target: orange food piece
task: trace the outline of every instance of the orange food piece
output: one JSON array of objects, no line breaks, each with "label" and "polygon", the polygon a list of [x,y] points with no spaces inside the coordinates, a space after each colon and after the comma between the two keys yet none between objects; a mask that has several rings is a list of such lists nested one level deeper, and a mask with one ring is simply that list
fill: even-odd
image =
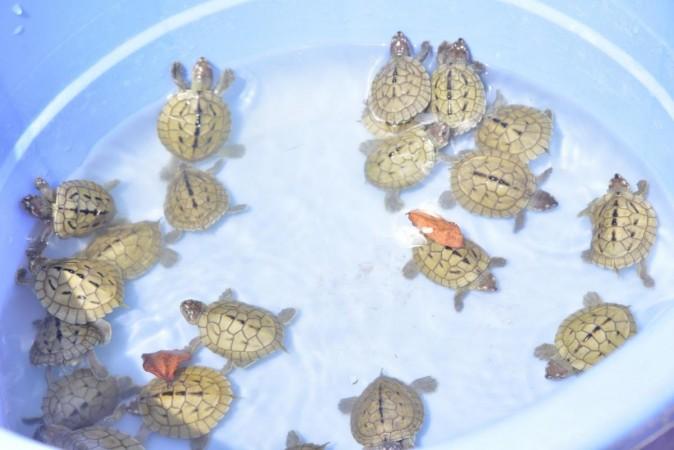
[{"label": "orange food piece", "polygon": [[174,380],[176,372],[181,363],[190,359],[192,355],[190,352],[183,350],[164,350],[148,354],[142,354],[143,364],[143,369],[148,372],[170,383]]},{"label": "orange food piece", "polygon": [[412,210],[407,215],[411,222],[415,226],[428,238],[442,245],[454,248],[461,248],[465,245],[463,235],[458,225],[452,222],[446,220],[438,216],[433,215],[420,210]]}]

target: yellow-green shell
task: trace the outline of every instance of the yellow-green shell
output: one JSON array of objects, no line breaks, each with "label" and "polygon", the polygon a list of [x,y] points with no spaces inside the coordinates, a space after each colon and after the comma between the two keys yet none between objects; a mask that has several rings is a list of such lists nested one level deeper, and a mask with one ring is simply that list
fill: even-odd
[{"label": "yellow-green shell", "polygon": [[433,144],[423,127],[417,127],[394,137],[380,141],[376,150],[368,155],[365,165],[365,174],[367,179],[376,186],[383,188],[404,188],[412,186],[424,180],[435,165],[437,153]]},{"label": "yellow-green shell", "polygon": [[456,249],[442,245],[429,239],[424,245],[413,248],[413,258],[417,266],[424,275],[432,281],[445,287],[456,289],[469,287],[489,268],[490,257],[482,248],[469,239],[464,239],[464,247]]},{"label": "yellow-green shell", "polygon": [[53,220],[53,227],[55,234],[61,238],[83,236],[105,225],[114,217],[116,210],[114,200],[104,188],[96,183],[85,180],[71,180],[63,183],[56,188],[55,199],[52,206]]},{"label": "yellow-green shell", "polygon": [[61,425],[71,429],[75,429],[92,425],[113,413],[120,400],[120,393],[117,380],[113,377],[107,377],[103,379],[98,379],[90,369],[78,369],[71,374],[49,384],[47,393],[43,400],[42,409],[44,422],[48,425]]},{"label": "yellow-green shell", "polygon": [[230,134],[231,126],[231,117],[228,107],[220,97],[210,90],[202,91],[185,90],[173,95],[162,109],[157,122],[157,131],[161,142],[169,151],[179,158],[189,161],[197,161],[208,157],[218,150],[224,143]]},{"label": "yellow-green shell", "polygon": [[206,435],[217,425],[227,412],[233,399],[233,395],[230,383],[227,378],[217,371],[208,367],[192,366],[186,368],[180,372],[172,383],[156,378],[144,387],[139,395],[138,407],[144,423],[150,430],[169,437],[185,439],[192,439]]},{"label": "yellow-green shell", "polygon": [[145,450],[145,447],[135,438],[123,432],[110,428],[99,426],[94,426],[70,432],[58,441],[58,445],[67,450]]},{"label": "yellow-green shell", "polygon": [[423,65],[414,58],[407,56],[396,56],[377,73],[372,83],[370,94],[368,98],[368,107],[375,117],[391,125],[397,125],[408,122],[426,109],[431,99],[431,90],[430,77]]},{"label": "yellow-green shell", "polygon": [[452,167],[450,179],[451,183],[451,189],[458,203],[472,213],[490,217],[513,217],[528,206],[530,199],[537,189],[536,180],[526,164],[522,163],[517,156],[494,150],[481,149],[464,154]]},{"label": "yellow-green shell", "polygon": [[185,165],[181,165],[176,176],[172,180],[168,187],[164,207],[165,216],[169,224],[178,230],[191,231],[206,230],[222,217],[229,207],[230,203],[229,197],[223,185],[210,173]]},{"label": "yellow-green shell", "polygon": [[486,110],[486,98],[484,85],[479,75],[470,64],[463,62],[456,62],[449,64],[442,64],[434,71],[431,81],[432,89],[431,110],[436,115],[437,119],[449,125],[455,135],[462,134],[474,128],[482,119]]},{"label": "yellow-green shell", "polygon": [[162,248],[162,236],[158,222],[143,221],[138,223],[126,224],[110,228],[93,240],[84,251],[83,255],[88,258],[106,260],[116,264],[120,269],[124,278],[129,279],[137,278],[151,268],[159,259]]},{"label": "yellow-green shell", "polygon": [[551,114],[534,108],[522,105],[505,105],[497,108],[494,112],[488,113],[478,130],[476,136],[477,147],[497,150],[518,156],[525,164],[549,150],[552,128],[552,121]]},{"label": "yellow-green shell", "polygon": [[225,357],[237,366],[245,366],[283,347],[284,328],[275,315],[265,309],[232,300],[221,300],[208,305],[208,309],[199,317],[198,324],[200,338],[201,342],[213,352]]},{"label": "yellow-green shell", "polygon": [[612,269],[621,269],[637,263],[646,257],[655,241],[656,236],[657,220],[655,209],[641,196],[630,192],[606,193],[592,208],[591,216],[593,227],[593,234],[591,246],[591,259],[595,264]]},{"label": "yellow-green shell", "polygon": [[581,372],[595,364],[625,342],[625,340],[636,334],[636,324],[629,308],[622,305],[609,303],[603,303],[598,305],[583,308],[565,319],[560,326],[555,338],[555,345],[561,357],[571,364],[574,370]]},{"label": "yellow-green shell", "polygon": [[422,425],[424,418],[424,410],[422,401],[419,395],[407,385],[396,379],[382,375],[372,382],[357,399],[351,414],[351,428],[352,434],[356,441],[367,448],[372,448],[386,441],[398,442],[407,439],[413,440]]},{"label": "yellow-green shell", "polygon": [[74,324],[83,324],[95,321],[103,317],[122,304],[124,288],[120,271],[115,265],[107,261],[81,258],[69,258],[71,259],[48,260],[39,269],[35,275],[34,290],[39,300],[51,315],[66,322]]},{"label": "yellow-green shell", "polygon": [[96,346],[103,342],[104,337],[96,326],[89,324],[80,325],[70,324],[52,316],[47,316],[40,325],[29,354],[31,364],[38,366],[51,366],[74,365],[80,362],[83,357]]}]

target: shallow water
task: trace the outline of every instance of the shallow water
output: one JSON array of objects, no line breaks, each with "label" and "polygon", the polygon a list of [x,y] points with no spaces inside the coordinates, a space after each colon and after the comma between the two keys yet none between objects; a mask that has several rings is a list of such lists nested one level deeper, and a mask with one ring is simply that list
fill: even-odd
[{"label": "shallow water", "polygon": [[[187,297],[213,302],[225,288],[234,287],[241,300],[278,312],[291,305],[300,311],[287,333],[288,354],[277,354],[231,376],[237,398],[232,411],[214,432],[212,449],[282,449],[288,429],[297,429],[308,441],[333,443],[334,448],[355,448],[347,419],[335,407],[341,398],[359,394],[381,370],[406,382],[430,374],[439,380],[439,391],[424,397],[428,418],[418,440],[420,446],[436,445],[514,413],[573,382],[550,382],[543,378],[545,364],[531,356],[535,345],[551,341],[561,320],[581,306],[583,293],[595,289],[607,300],[632,305],[639,327],[644,328],[665,308],[666,295],[674,286],[674,280],[665,273],[674,251],[671,203],[638,157],[639,149],[624,148],[616,134],[582,112],[582,99],[566,99],[527,80],[514,79],[492,67],[486,80],[493,90],[498,87],[508,100],[554,110],[555,128],[551,154],[532,164],[536,174],[551,165],[555,171],[543,188],[556,196],[561,206],[548,213],[529,213],[525,230],[512,234],[513,221],[476,217],[459,208],[441,213],[461,225],[466,235],[493,255],[508,258],[508,265],[495,271],[501,290],[495,294],[469,293],[463,313],[453,311],[453,292],[420,277],[409,282],[399,272],[411,254],[408,242],[411,227],[403,212],[413,208],[436,209],[437,196],[448,187],[448,167],[439,164],[424,185],[402,194],[406,209],[394,216],[383,209],[384,193],[365,183],[359,143],[371,137],[358,122],[369,83],[387,53],[381,47],[315,49],[263,60],[234,68],[239,79],[225,96],[234,114],[234,133],[230,141],[247,146],[245,157],[228,161],[219,175],[236,202],[250,205],[248,212],[227,218],[208,232],[188,234],[173,247],[182,257],[174,268],[155,267],[148,275],[126,284],[128,307],[112,314],[113,341],[97,353],[111,371],[144,384],[151,377],[141,370],[140,353],[184,346],[197,332],[181,318],[177,305]],[[579,253],[590,245],[590,221],[575,216],[589,201],[605,192],[608,180],[617,171],[634,184],[642,178],[652,181],[650,198],[660,217],[659,239],[648,262],[657,287],[646,290],[633,269],[619,275],[582,262]],[[122,217],[135,221],[161,218],[166,185],[157,175],[170,158],[156,137],[155,122],[163,101],[156,102],[118,126],[97,144],[87,159],[70,177],[122,181],[113,193]],[[39,411],[39,395],[11,399],[17,429],[29,435],[32,430],[17,421]],[[30,386],[42,382],[42,370],[16,367],[16,387],[31,392]],[[47,255],[63,257],[84,246],[86,240],[54,242]],[[153,435],[147,448],[186,448],[188,444]],[[224,361],[204,348],[193,361],[218,368]],[[472,146],[470,135],[451,144],[455,152]],[[140,420],[127,418],[121,428],[134,433]],[[27,288],[24,301],[35,301]],[[167,69],[167,95],[172,91]]]}]

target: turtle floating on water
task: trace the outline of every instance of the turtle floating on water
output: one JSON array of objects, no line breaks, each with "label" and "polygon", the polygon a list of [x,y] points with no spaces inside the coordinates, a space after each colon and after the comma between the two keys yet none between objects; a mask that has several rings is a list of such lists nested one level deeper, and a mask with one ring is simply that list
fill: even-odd
[{"label": "turtle floating on water", "polygon": [[65,450],[145,450],[145,447],[135,438],[125,433],[111,428],[100,426],[94,426],[80,429],[73,431],[66,427],[55,425],[46,425],[39,428],[35,435],[36,439],[47,444],[52,445]]},{"label": "turtle floating on water", "polygon": [[617,271],[635,265],[645,287],[653,287],[656,281],[647,273],[646,258],[656,240],[657,218],[654,208],[646,199],[648,192],[648,183],[644,180],[639,181],[637,191],[631,192],[629,183],[617,173],[610,181],[608,191],[605,195],[592,201],[578,216],[590,216],[593,229],[591,247],[582,253],[582,260]]},{"label": "turtle floating on water", "polygon": [[425,377],[414,381],[408,385],[399,380],[382,374],[366,387],[361,396],[344,399],[339,402],[339,410],[345,414],[351,414],[351,431],[355,440],[367,450],[401,450],[414,448],[416,435],[421,428],[424,420],[424,408],[420,394],[434,392],[437,388],[437,381],[431,377]]},{"label": "turtle floating on water", "polygon": [[454,135],[459,135],[467,132],[474,128],[483,118],[486,108],[486,102],[485,87],[480,76],[486,70],[483,64],[472,60],[469,48],[463,39],[459,38],[456,42],[450,43],[445,41],[438,47],[437,58],[437,67],[433,73],[431,80],[432,91],[431,104],[431,110],[438,120],[450,126]]},{"label": "turtle floating on water", "polygon": [[287,436],[286,443],[286,450],[322,450],[326,448],[328,444],[317,445],[315,444],[304,443],[299,436],[296,431],[290,431]]},{"label": "turtle floating on water", "polygon": [[372,83],[366,107],[362,117],[362,122],[366,128],[376,136],[385,137],[404,130],[407,124],[426,109],[431,99],[431,88],[430,77],[422,63],[432,50],[430,44],[426,41],[422,43],[420,53],[415,57],[411,56],[413,47],[407,37],[400,31],[393,36],[390,46],[391,59],[376,75]]},{"label": "turtle floating on water", "polygon": [[49,260],[43,257],[38,257],[31,260],[29,266],[30,273],[25,269],[20,269],[17,273],[17,282],[24,284],[32,284],[36,295],[49,314],[67,323],[80,325],[97,321],[105,316],[123,304],[124,287],[120,270],[116,265],[108,261],[83,258],[69,258]]},{"label": "turtle floating on water", "polygon": [[183,301],[180,306],[181,312],[188,323],[199,327],[199,337],[194,340],[191,346],[195,349],[200,345],[204,345],[212,351],[228,359],[226,369],[230,365],[241,368],[247,367],[259,359],[283,348],[284,326],[290,322],[297,312],[291,308],[284,309],[277,316],[262,308],[250,305],[236,300],[234,290],[228,289],[220,297],[218,301],[208,304],[192,299]]},{"label": "turtle floating on water", "polygon": [[161,142],[175,157],[188,161],[196,161],[204,159],[218,152],[222,155],[236,157],[243,155],[244,148],[240,145],[223,146],[231,131],[231,115],[228,107],[220,95],[234,82],[234,73],[229,68],[223,72],[217,84],[213,89],[213,71],[208,61],[201,56],[193,67],[191,87],[184,78],[185,67],[179,62],[173,63],[171,70],[172,78],[180,91],[170,97],[166,104],[162,109],[157,122],[157,131]]},{"label": "turtle floating on water", "polygon": [[214,175],[222,169],[224,163],[221,158],[210,168],[205,171],[190,166],[184,163],[177,164],[162,173],[163,178],[170,180],[164,204],[164,212],[167,221],[175,230],[167,235],[166,239],[172,242],[178,240],[184,231],[199,231],[208,229],[226,214],[233,214],[244,211],[247,207],[246,205],[231,205],[230,197],[224,187]]},{"label": "turtle floating on water", "polygon": [[506,259],[499,257],[491,257],[479,246],[474,242],[464,237],[462,247],[458,248],[444,245],[427,238],[425,243],[413,248],[413,258],[407,262],[403,269],[403,275],[409,279],[415,278],[421,272],[430,280],[442,286],[455,290],[454,305],[457,312],[463,311],[465,296],[472,290],[493,292],[498,290],[496,279],[489,269],[506,266]]},{"label": "turtle floating on water", "polygon": [[526,164],[521,162],[518,156],[496,150],[481,149],[473,151],[463,151],[453,158],[450,176],[451,191],[444,191],[439,200],[440,206],[447,209],[452,207],[457,203],[472,213],[488,217],[515,218],[514,232],[523,229],[525,222],[525,214],[528,209],[536,211],[546,211],[558,206],[556,199],[547,192],[537,188],[547,180],[553,169],[549,168],[537,177],[533,175]]},{"label": "turtle floating on water", "polygon": [[28,252],[30,258],[41,254],[50,235],[54,233],[60,238],[78,237],[86,235],[102,227],[110,222],[116,214],[115,202],[108,192],[117,185],[117,181],[112,181],[103,185],[87,180],[72,180],[61,183],[56,189],[52,189],[44,178],[38,177],[35,181],[35,186],[41,195],[27,195],[22,200],[22,204],[25,209],[44,223],[43,228]]},{"label": "turtle floating on water", "polygon": [[102,319],[82,325],[70,324],[52,316],[47,316],[46,318],[33,322],[37,330],[35,339],[29,354],[31,363],[36,366],[47,366],[48,368],[62,366],[76,366],[86,357],[90,367],[97,377],[103,378],[107,375],[107,371],[97,359],[94,349],[99,345],[105,345],[110,341],[112,332],[110,324]]},{"label": "turtle floating on water", "polygon": [[559,327],[555,337],[555,344],[542,344],[536,348],[534,354],[537,358],[549,361],[546,371],[546,379],[560,379],[582,372],[603,359],[637,332],[635,320],[627,306],[611,303],[604,303],[596,292],[590,292],[585,295],[583,303],[585,307],[566,318]]},{"label": "turtle floating on water", "polygon": [[166,267],[170,267],[176,263],[178,256],[176,252],[166,247],[166,242],[163,238],[158,221],[144,221],[136,223],[123,224],[109,228],[93,239],[82,253],[85,258],[109,261],[117,265],[120,269],[125,280],[139,277],[155,265],[158,261]]},{"label": "turtle floating on water", "polygon": [[542,111],[532,107],[514,104],[512,105],[506,104],[505,100],[501,94],[497,92],[497,97],[494,103],[490,106],[482,123],[479,127],[476,134],[476,143],[479,148],[493,149],[518,156],[523,163],[528,163],[543,154],[549,152],[553,123],[552,124],[553,115],[549,109]]},{"label": "turtle floating on water", "polygon": [[448,143],[451,133],[447,125],[440,123],[435,123],[409,129],[396,136],[385,139],[367,141],[361,144],[360,150],[367,156],[365,167],[366,179],[372,184],[386,191],[385,205],[387,210],[392,212],[400,210],[404,206],[400,198],[400,191],[420,183],[428,176],[438,160],[447,157],[441,151]]},{"label": "turtle floating on water", "polygon": [[59,379],[48,378],[48,390],[42,402],[42,416],[37,418],[28,418],[23,421],[28,424],[39,423],[49,425],[62,425],[72,430],[93,425],[112,414],[123,399],[137,393],[138,389],[128,377],[116,377],[108,376],[101,378],[90,369],[78,369],[71,374]]}]

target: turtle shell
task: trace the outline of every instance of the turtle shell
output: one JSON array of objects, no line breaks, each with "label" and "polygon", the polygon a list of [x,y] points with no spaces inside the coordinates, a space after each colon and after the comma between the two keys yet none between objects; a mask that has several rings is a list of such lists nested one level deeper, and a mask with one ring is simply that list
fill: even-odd
[{"label": "turtle shell", "polygon": [[243,367],[283,347],[284,328],[275,315],[264,309],[233,300],[220,300],[209,305],[207,311],[199,317],[198,324],[201,342],[212,351],[227,358],[236,366]]},{"label": "turtle shell", "polygon": [[117,379],[113,377],[107,377],[103,379],[98,379],[90,369],[79,369],[70,374],[49,384],[47,393],[43,400],[42,407],[44,422],[48,425],[61,425],[71,429],[75,429],[92,425],[113,413],[120,400],[120,392]]},{"label": "turtle shell", "polygon": [[612,269],[621,269],[637,263],[646,257],[655,241],[657,222],[656,214],[653,208],[642,196],[627,192],[605,194],[595,206],[592,211],[593,234],[591,246],[591,259],[595,264]]},{"label": "turtle shell", "polygon": [[434,71],[431,82],[432,88],[431,109],[438,119],[451,127],[455,135],[462,134],[474,128],[482,119],[486,110],[486,98],[484,85],[479,75],[471,65],[464,62],[458,62],[450,64],[442,64]]},{"label": "turtle shell", "polygon": [[372,83],[370,95],[368,99],[368,107],[375,117],[391,125],[397,125],[408,122],[426,109],[431,99],[431,86],[429,74],[420,62],[409,56],[396,56],[378,72]]},{"label": "turtle shell", "polygon": [[421,427],[424,419],[424,410],[422,401],[419,395],[407,385],[396,379],[382,375],[372,382],[357,399],[351,414],[351,428],[352,434],[357,442],[368,448],[372,448],[385,442],[397,442],[409,439],[413,441],[416,434]]},{"label": "turtle shell", "polygon": [[370,110],[366,107],[361,118],[361,122],[370,133],[379,138],[387,138],[407,130],[419,124],[414,119],[408,122],[397,125],[390,124],[375,117],[373,115]]},{"label": "turtle shell", "polygon": [[552,130],[552,118],[548,113],[534,108],[522,105],[508,105],[497,108],[494,112],[489,113],[477,131],[476,140],[478,147],[492,149],[516,155],[525,163],[535,159],[549,149]]},{"label": "turtle shell", "polygon": [[165,436],[186,439],[197,438],[207,434],[215,427],[228,411],[233,398],[231,386],[227,378],[217,371],[208,367],[192,366],[186,368],[180,372],[172,383],[156,378],[146,385],[139,395],[138,407],[144,423],[146,427]]},{"label": "turtle shell", "polygon": [[48,316],[41,321],[33,344],[30,350],[30,360],[33,365],[40,366],[52,366],[75,365],[92,349],[104,341],[104,337],[96,326],[89,324],[80,325],[70,324],[52,316]]},{"label": "turtle shell", "polygon": [[144,221],[139,223],[127,224],[109,228],[102,234],[98,236],[88,245],[83,254],[86,258],[107,260],[117,265],[120,269],[124,278],[129,279],[137,278],[151,268],[159,259],[162,248],[162,237],[159,222]]},{"label": "turtle shell", "polygon": [[365,174],[367,179],[376,186],[383,188],[404,188],[412,186],[422,181],[429,174],[436,162],[437,153],[435,147],[423,127],[418,127],[391,138],[382,140],[375,151],[368,155],[365,165]]},{"label": "turtle shell", "polygon": [[220,148],[228,138],[231,128],[231,116],[228,108],[224,101],[212,91],[208,90],[200,91],[187,90],[174,94],[162,109],[157,122],[157,131],[161,142],[169,151],[179,158],[189,161],[197,161],[208,157]]},{"label": "turtle shell", "polygon": [[490,258],[484,250],[472,241],[464,238],[464,246],[456,249],[442,245],[429,239],[426,243],[413,249],[413,258],[422,273],[433,282],[452,289],[464,288],[471,285],[489,266]]},{"label": "turtle shell", "polygon": [[629,338],[636,334],[636,325],[629,308],[622,305],[610,303],[603,303],[595,306],[586,307],[571,315],[563,321],[558,330],[555,339],[555,345],[561,357],[568,361],[575,370],[580,372],[592,366],[625,342]]},{"label": "turtle shell", "polygon": [[103,317],[122,304],[123,300],[123,283],[120,271],[115,265],[107,261],[81,258],[70,258],[68,259],[48,260],[40,267],[35,276],[34,289],[39,300],[51,315],[65,322],[75,324],[83,324],[95,321]]},{"label": "turtle shell", "polygon": [[81,180],[71,180],[63,183],[57,187],[52,208],[53,218],[53,226],[55,234],[61,238],[65,238],[85,235],[103,226],[113,218],[116,212],[114,200],[104,188],[98,184],[91,181]]},{"label": "turtle shell", "polygon": [[58,438],[58,442],[50,442],[50,444],[57,445],[61,448],[68,450],[145,450],[145,447],[135,438],[123,432],[110,428],[99,426],[93,426],[70,432]]},{"label": "turtle shell", "polygon": [[451,189],[458,203],[472,213],[490,217],[512,217],[527,207],[532,195],[537,191],[536,180],[526,164],[522,163],[517,156],[495,150],[483,149],[469,152],[461,156],[451,169]]},{"label": "turtle shell", "polygon": [[185,165],[180,165],[177,174],[169,184],[164,205],[165,216],[169,224],[179,230],[191,231],[206,230],[222,217],[229,207],[229,197],[223,185],[210,173]]}]

